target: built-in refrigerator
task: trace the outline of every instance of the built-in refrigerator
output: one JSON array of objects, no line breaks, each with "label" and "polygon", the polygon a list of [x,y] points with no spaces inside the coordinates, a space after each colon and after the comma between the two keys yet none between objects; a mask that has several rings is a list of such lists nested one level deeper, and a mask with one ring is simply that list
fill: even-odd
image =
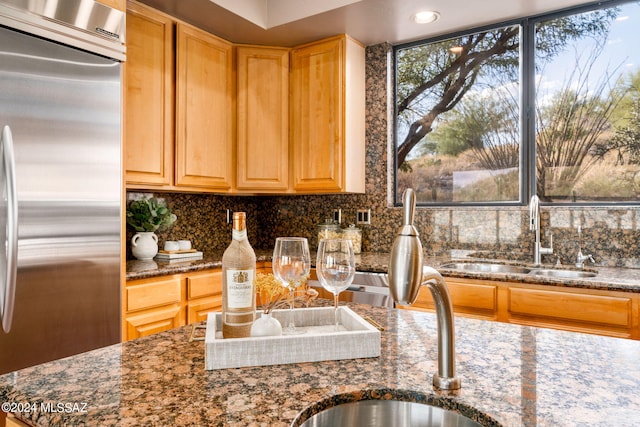
[{"label": "built-in refrigerator", "polygon": [[0,232],[0,309],[2,320],[0,335],[0,374],[120,342],[121,210],[122,189],[121,154],[121,69],[125,54],[124,42],[125,14],[90,0],[0,0]]}]

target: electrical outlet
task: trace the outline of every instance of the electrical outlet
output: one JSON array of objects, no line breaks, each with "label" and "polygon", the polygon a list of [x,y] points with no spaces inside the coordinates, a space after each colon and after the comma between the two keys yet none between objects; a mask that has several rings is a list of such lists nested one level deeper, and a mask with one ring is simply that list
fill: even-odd
[{"label": "electrical outlet", "polygon": [[335,209],[333,213],[333,217],[334,221],[341,225],[342,221],[341,214],[341,209],[339,208],[337,209]]},{"label": "electrical outlet", "polygon": [[225,220],[227,224],[231,224],[232,222],[233,213],[230,209],[226,209],[225,212],[226,217]]},{"label": "electrical outlet", "polygon": [[371,224],[371,212],[370,208],[365,210],[357,210],[357,224]]}]

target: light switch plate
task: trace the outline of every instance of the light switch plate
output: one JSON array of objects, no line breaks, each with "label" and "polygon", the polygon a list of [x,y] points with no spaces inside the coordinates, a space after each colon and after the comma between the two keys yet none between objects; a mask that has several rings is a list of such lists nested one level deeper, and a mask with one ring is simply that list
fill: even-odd
[{"label": "light switch plate", "polygon": [[333,213],[333,219],[336,223],[340,224],[342,223],[341,210],[340,208],[336,209],[335,209]]},{"label": "light switch plate", "polygon": [[371,212],[370,208],[365,210],[357,210],[357,224],[371,224]]}]

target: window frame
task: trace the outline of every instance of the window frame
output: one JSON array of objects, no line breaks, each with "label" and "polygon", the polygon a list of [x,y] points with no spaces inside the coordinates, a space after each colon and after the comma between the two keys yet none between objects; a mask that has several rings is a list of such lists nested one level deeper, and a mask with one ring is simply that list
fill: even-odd
[{"label": "window frame", "polygon": [[[604,0],[597,3],[581,5],[541,14],[499,22],[494,24],[481,26],[393,46],[392,54],[393,68],[393,160],[393,206],[402,206],[401,194],[398,194],[398,166],[397,162],[398,136],[398,106],[397,97],[398,61],[398,51],[417,46],[439,42],[480,32],[494,30],[502,27],[519,25],[520,29],[520,140],[521,149],[520,164],[520,200],[516,201],[454,202],[417,202],[418,207],[440,208],[453,207],[459,208],[496,207],[515,207],[528,205],[532,195],[536,194],[536,120],[535,113],[536,90],[535,79],[535,28],[539,22],[592,11],[605,9],[638,2],[635,0]],[[541,205],[563,207],[607,206],[616,207],[628,206],[633,207],[640,206],[640,200],[636,201],[580,202],[561,201],[541,202]]]}]

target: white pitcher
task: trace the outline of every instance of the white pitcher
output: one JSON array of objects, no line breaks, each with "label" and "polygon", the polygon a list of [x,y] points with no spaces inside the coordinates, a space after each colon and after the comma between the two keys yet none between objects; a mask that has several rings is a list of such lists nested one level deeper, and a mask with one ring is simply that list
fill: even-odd
[{"label": "white pitcher", "polygon": [[154,232],[138,232],[131,238],[131,248],[133,256],[140,260],[151,260],[158,252],[158,239]]}]

